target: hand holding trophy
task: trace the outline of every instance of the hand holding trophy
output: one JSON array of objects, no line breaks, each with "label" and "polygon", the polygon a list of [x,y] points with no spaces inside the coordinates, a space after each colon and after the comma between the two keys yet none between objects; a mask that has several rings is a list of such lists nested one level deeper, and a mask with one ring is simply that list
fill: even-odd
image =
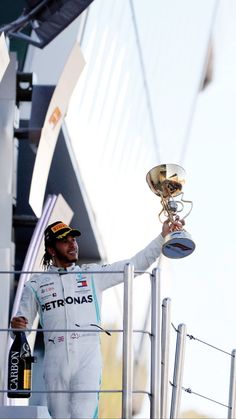
[{"label": "hand holding trophy", "polygon": [[[183,200],[183,195],[182,188],[184,183],[185,171],[181,166],[173,164],[162,164],[151,169],[148,173],[146,179],[149,186],[152,191],[161,198],[162,209],[159,214],[159,218],[162,223],[167,220],[169,220],[173,225],[173,231],[166,235],[164,241],[162,248],[162,252],[166,257],[177,259],[190,255],[195,250],[195,244],[191,238],[190,234],[186,230],[177,228],[179,218],[180,218],[178,214],[184,210],[186,204],[190,206],[189,211],[182,217],[183,221],[191,212],[193,205],[192,201]],[[181,197],[177,200],[173,198],[177,197]],[[162,219],[163,215],[165,217],[164,221]]]}]

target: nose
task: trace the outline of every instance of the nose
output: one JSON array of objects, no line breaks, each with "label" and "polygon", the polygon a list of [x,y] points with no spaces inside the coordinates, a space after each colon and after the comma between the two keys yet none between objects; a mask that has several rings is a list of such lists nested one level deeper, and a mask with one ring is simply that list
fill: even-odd
[{"label": "nose", "polygon": [[68,242],[70,246],[70,247],[75,248],[78,246],[77,243],[76,239],[72,237],[70,237],[69,239],[68,237]]}]

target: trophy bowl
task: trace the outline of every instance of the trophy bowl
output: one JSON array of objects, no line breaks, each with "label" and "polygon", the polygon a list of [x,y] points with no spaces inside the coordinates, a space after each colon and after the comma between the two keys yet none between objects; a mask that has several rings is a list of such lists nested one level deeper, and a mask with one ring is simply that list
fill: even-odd
[{"label": "trophy bowl", "polygon": [[[173,222],[180,218],[178,214],[184,210],[186,205],[190,205],[190,209],[187,214],[182,217],[182,219],[186,218],[192,210],[192,201],[183,200],[183,193],[182,189],[185,182],[185,171],[181,166],[173,164],[162,164],[152,168],[148,173],[146,177],[147,182],[152,192],[161,198],[162,209],[158,216],[162,223],[161,215]],[[175,229],[168,234],[164,239],[164,242],[162,248],[162,252],[166,257],[179,259],[189,255],[195,250],[195,244],[187,231],[183,229]],[[176,199],[174,198],[181,196],[181,199]]]},{"label": "trophy bowl", "polygon": [[165,197],[170,196],[174,197],[179,195],[181,193],[183,184],[185,183],[185,170],[181,166],[173,164],[162,164],[151,169],[148,173],[146,177],[147,182],[150,188],[156,195]]}]

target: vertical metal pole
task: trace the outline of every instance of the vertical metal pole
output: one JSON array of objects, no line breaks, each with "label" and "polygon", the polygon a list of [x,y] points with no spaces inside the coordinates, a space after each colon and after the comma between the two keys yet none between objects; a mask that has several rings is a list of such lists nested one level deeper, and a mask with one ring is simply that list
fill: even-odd
[{"label": "vertical metal pole", "polygon": [[160,290],[160,279],[158,273],[159,273],[158,269],[154,269],[152,273],[151,280],[151,392],[150,415],[150,419],[160,419],[160,399],[161,377],[161,313]]},{"label": "vertical metal pole", "polygon": [[229,397],[229,401],[228,406],[229,404],[228,413],[228,419],[234,419],[236,416],[236,372],[235,363],[236,349],[234,349],[231,354],[232,355],[231,362],[230,378]]},{"label": "vertical metal pole", "polygon": [[131,264],[126,264],[124,270],[124,281],[123,320],[123,360],[122,383],[122,419],[128,419],[132,418],[132,401],[133,379],[133,320],[132,316],[133,292],[133,288],[134,268]]},{"label": "vertical metal pole", "polygon": [[186,325],[180,324],[178,328],[175,357],[174,373],[173,384],[172,395],[171,406],[170,419],[174,419],[179,418],[180,411],[180,407],[182,388],[183,375],[184,359],[185,352],[186,334]]},{"label": "vertical metal pole", "polygon": [[[0,96],[0,203],[0,219],[3,220],[1,228],[0,241],[0,250],[1,270],[8,271],[13,269],[15,249],[12,234],[12,226],[13,204],[16,199],[15,193],[16,177],[16,163],[15,159],[17,152],[17,142],[14,138],[14,127],[17,121],[16,114],[16,78],[17,58],[15,53],[10,53],[10,62],[1,81]],[[13,289],[13,275],[5,273],[0,275],[0,328],[7,328],[9,325],[9,314],[11,293]],[[0,390],[4,389],[4,370],[7,363],[7,342],[8,334],[4,331],[0,337],[1,342],[0,351]],[[0,395],[0,405],[4,404],[4,397],[2,392]]]},{"label": "vertical metal pole", "polygon": [[170,317],[171,302],[170,298],[165,298],[162,303],[162,321],[161,344],[161,418],[167,418],[168,391],[169,385],[169,353],[170,337],[171,315]]}]

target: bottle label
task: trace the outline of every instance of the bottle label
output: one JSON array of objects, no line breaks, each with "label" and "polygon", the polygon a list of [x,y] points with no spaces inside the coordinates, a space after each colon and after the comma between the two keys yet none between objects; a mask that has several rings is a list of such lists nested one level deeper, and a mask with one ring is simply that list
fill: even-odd
[{"label": "bottle label", "polygon": [[18,351],[12,351],[10,354],[10,377],[9,375],[10,390],[16,390],[18,389],[19,367],[20,355]]},{"label": "bottle label", "polygon": [[30,390],[31,388],[31,371],[30,369],[26,369],[24,370],[23,385],[23,389],[26,390]]},{"label": "bottle label", "polygon": [[8,397],[13,398],[30,398],[31,382],[31,363],[33,362],[33,358],[31,355],[30,347],[27,341],[25,334],[22,332],[17,332],[13,343],[9,352],[8,363]]}]

